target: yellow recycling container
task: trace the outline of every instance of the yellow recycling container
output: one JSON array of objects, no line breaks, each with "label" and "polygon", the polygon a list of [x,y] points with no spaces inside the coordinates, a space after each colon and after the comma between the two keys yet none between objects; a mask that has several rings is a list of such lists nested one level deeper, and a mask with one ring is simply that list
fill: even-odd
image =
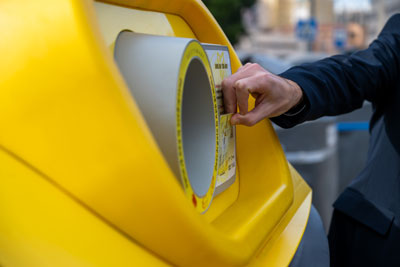
[{"label": "yellow recycling container", "polygon": [[[0,4],[0,40],[0,179],[0,266],[228,266],[285,266],[289,264],[303,235],[311,206],[311,190],[287,161],[270,122],[266,120],[251,128],[240,126],[236,127],[236,172],[231,184],[215,192],[211,178],[209,191],[203,189],[205,196],[193,199],[178,177],[180,173],[173,168],[137,99],[128,86],[128,76],[124,77],[114,59],[117,38],[121,32],[192,39],[191,43],[207,74],[211,68],[199,43],[229,48],[229,66],[234,73],[240,65],[237,55],[213,17],[199,0],[149,1],[112,0],[103,2],[68,0],[3,0]],[[210,88],[214,88],[216,78],[209,76]],[[196,208],[198,201],[206,203],[203,209]]]}]

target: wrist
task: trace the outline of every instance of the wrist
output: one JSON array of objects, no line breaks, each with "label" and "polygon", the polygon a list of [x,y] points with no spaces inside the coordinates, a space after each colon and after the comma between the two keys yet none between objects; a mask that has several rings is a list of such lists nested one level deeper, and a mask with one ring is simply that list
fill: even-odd
[{"label": "wrist", "polygon": [[303,111],[306,107],[306,105],[304,99],[304,94],[300,86],[296,83],[290,80],[286,80],[290,85],[292,89],[292,102],[291,106],[288,111],[285,112],[284,115],[289,116],[294,116],[298,114]]},{"label": "wrist", "polygon": [[303,92],[300,86],[295,82],[287,79],[287,81],[290,85],[292,89],[292,104],[290,109],[291,109],[299,105],[303,102]]}]

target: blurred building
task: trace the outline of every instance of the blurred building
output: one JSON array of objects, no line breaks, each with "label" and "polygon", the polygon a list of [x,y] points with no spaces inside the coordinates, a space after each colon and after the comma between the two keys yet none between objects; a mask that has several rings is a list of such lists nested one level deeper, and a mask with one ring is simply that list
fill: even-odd
[{"label": "blurred building", "polygon": [[[376,37],[389,17],[393,14],[400,12],[400,0],[258,0],[253,8],[243,12],[243,19],[248,35],[243,37],[236,49],[252,52],[265,53],[269,55],[284,58],[293,54],[305,53],[305,51],[322,52],[330,54],[352,51],[364,48]],[[318,33],[313,41],[307,42],[296,37],[295,32],[297,21],[311,18],[315,18],[318,24]]]},{"label": "blurred building", "polygon": [[[387,20],[392,14],[400,12],[400,0],[257,0],[254,7],[243,12],[243,19],[248,35],[243,37],[236,49],[248,51],[253,51],[283,58],[293,53],[301,53],[306,51],[323,52],[330,54],[362,49],[375,38]],[[295,28],[298,21],[302,19],[308,19],[313,16],[318,24],[318,33],[315,40],[311,42],[300,40],[295,36]],[[339,46],[342,42],[343,46]]]},{"label": "blurred building", "polygon": [[295,7],[296,0],[258,0],[253,8],[244,12],[243,17],[245,27],[248,34],[247,36],[243,36],[236,48],[246,53],[256,53],[267,54],[271,56],[283,57],[296,51],[304,51],[306,48],[306,43],[298,42],[293,33],[293,23],[294,25],[293,11]]},{"label": "blurred building", "polygon": [[292,11],[294,7],[295,0],[258,0],[256,6],[257,23],[256,28],[262,31],[267,31],[277,29],[286,28],[290,28],[293,23]]},{"label": "blurred building", "polygon": [[[348,38],[350,49],[353,44],[353,33],[355,32],[354,27],[350,26],[350,24],[357,24],[362,27],[363,31],[364,47],[372,41],[379,33],[390,16],[396,13],[400,13],[400,0],[370,0],[365,2],[365,4],[358,6],[350,6],[347,8],[343,8],[335,11],[336,23],[337,25],[341,25],[349,30],[349,40]],[[357,40],[361,35],[357,29]]]},{"label": "blurred building", "polygon": [[[315,51],[322,52],[333,53],[334,51],[332,32],[334,28],[334,23],[333,0],[258,0],[255,6],[251,9],[245,11],[243,15],[244,24],[249,35],[243,37],[236,48],[248,52],[265,53],[269,55],[284,58],[293,54],[298,54],[311,49]],[[311,46],[309,41],[299,39],[295,34],[296,23],[300,20],[308,19],[312,16],[317,20],[318,26],[318,33]]]},{"label": "blurred building", "polygon": [[318,23],[318,34],[312,48],[313,52],[314,51],[324,52],[332,54],[337,51],[336,50],[334,45],[333,34],[335,27],[334,11],[333,0],[310,0],[311,5],[310,9],[312,17],[315,17]]},{"label": "blurred building", "polygon": [[367,22],[369,29],[369,35],[370,33],[369,39],[374,39],[383,27],[388,18],[392,15],[396,13],[400,13],[400,0],[371,0],[371,11],[368,15],[366,24]]}]

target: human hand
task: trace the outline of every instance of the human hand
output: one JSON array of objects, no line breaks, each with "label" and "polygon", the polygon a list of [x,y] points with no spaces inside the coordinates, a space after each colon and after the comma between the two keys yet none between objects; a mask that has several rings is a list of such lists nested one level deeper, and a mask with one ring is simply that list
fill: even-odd
[{"label": "human hand", "polygon": [[[235,113],[231,119],[231,124],[242,124],[247,126],[251,126],[265,118],[278,116],[286,112],[299,103],[303,95],[302,91],[298,84],[290,80],[280,77],[269,72],[257,64],[248,63],[237,70],[236,73],[226,78],[222,82],[222,87],[224,98],[225,110],[229,113]],[[248,100],[250,93],[255,99],[255,108],[248,112]],[[240,113],[236,113],[238,104]]]}]

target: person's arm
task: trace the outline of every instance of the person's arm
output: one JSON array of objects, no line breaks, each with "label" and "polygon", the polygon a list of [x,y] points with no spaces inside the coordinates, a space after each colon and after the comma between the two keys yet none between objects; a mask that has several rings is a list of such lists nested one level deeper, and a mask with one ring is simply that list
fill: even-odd
[{"label": "person's arm", "polygon": [[271,120],[284,127],[290,127],[307,120],[312,120],[324,116],[337,115],[349,112],[361,107],[364,100],[372,102],[379,105],[394,93],[390,92],[395,88],[395,83],[400,73],[400,14],[391,17],[378,37],[367,49],[348,55],[339,55],[328,58],[309,64],[293,68],[281,74],[280,76],[296,82],[303,90],[309,106],[308,110],[295,119],[284,115]]},{"label": "person's arm", "polygon": [[[278,76],[268,73],[263,76],[261,81],[257,82],[257,76],[261,77],[259,67],[245,66],[223,83],[224,98],[228,112],[232,111],[238,102],[240,113],[232,117],[232,123],[239,124],[252,125],[265,117],[277,117],[272,120],[282,127],[288,128],[307,120],[312,120],[325,115],[336,115],[348,112],[360,107],[365,100],[380,104],[390,97],[395,82],[400,74],[400,14],[392,17],[387,23],[377,39],[366,49],[355,53],[349,56],[341,55],[328,58],[312,63],[292,68]],[[256,97],[256,106],[254,110],[247,112],[247,99],[250,93]],[[300,112],[291,114],[290,110],[297,105],[306,105]],[[279,93],[283,96],[276,97]]]}]

